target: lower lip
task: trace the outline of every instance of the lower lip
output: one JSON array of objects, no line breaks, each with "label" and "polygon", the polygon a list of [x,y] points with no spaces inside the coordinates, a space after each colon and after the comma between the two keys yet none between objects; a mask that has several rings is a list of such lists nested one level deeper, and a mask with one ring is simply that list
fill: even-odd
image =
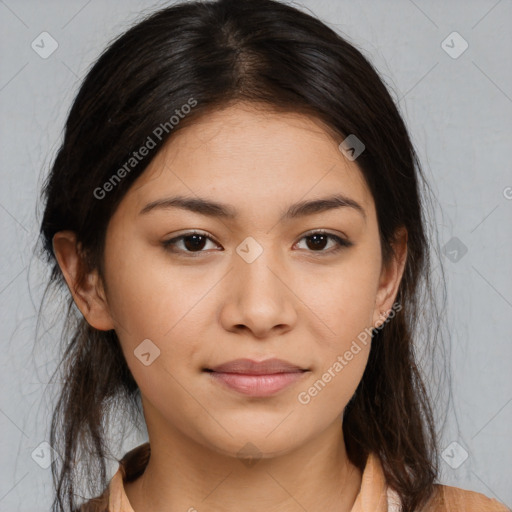
[{"label": "lower lip", "polygon": [[209,372],[213,379],[230,388],[240,393],[251,396],[258,397],[263,397],[272,395],[280,391],[301,379],[306,372],[295,372],[260,375],[252,375],[231,373]]}]

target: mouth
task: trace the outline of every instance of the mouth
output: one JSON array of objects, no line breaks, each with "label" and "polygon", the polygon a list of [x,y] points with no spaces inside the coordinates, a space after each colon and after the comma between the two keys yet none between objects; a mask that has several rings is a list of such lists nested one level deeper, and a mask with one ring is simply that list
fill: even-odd
[{"label": "mouth", "polygon": [[280,359],[270,359],[259,362],[248,359],[238,359],[210,368],[205,368],[202,370],[211,376],[212,381],[239,393],[255,397],[264,397],[273,395],[302,379],[309,370]]}]

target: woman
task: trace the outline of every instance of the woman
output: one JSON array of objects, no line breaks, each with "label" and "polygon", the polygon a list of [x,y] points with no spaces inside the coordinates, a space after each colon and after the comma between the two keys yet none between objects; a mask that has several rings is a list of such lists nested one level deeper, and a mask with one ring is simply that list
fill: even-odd
[{"label": "woman", "polygon": [[[437,450],[432,408],[413,355],[415,325],[428,297],[428,244],[420,194],[422,175],[404,123],[379,76],[359,51],[315,18],[272,0],[220,0],[207,3],[184,3],[158,11],[114,41],[89,72],[70,111],[63,142],[45,187],[46,207],[41,229],[56,284],[65,282],[80,313],[70,308],[70,340],[63,358],[64,386],[52,420],[51,443],[64,457],[60,472],[53,466],[56,489],[53,511],[262,510],[410,511],[417,510],[507,510],[503,505],[483,495],[437,484]],[[109,482],[105,462],[109,453],[106,426],[115,405],[124,405],[135,420],[141,406],[150,441],[127,453]],[[79,506],[77,487],[80,464],[83,485],[103,492]]]}]

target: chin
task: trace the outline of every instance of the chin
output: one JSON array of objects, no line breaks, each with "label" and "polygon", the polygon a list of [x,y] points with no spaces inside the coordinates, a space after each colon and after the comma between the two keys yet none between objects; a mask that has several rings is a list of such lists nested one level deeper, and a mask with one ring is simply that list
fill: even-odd
[{"label": "chin", "polygon": [[203,433],[203,440],[208,447],[216,452],[229,457],[234,457],[242,459],[268,459],[288,453],[299,447],[307,441],[306,430],[295,423],[284,426],[284,422],[280,424],[285,416],[281,415],[277,420],[264,422],[260,421],[257,425],[250,422],[226,422],[218,421],[225,427],[229,434],[220,427],[215,429],[215,437],[211,430]]}]

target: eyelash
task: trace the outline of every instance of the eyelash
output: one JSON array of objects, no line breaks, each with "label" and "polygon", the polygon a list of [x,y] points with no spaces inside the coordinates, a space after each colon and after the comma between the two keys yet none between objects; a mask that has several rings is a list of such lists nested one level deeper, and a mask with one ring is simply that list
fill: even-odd
[{"label": "eyelash", "polygon": [[[345,248],[351,247],[353,243],[347,239],[342,238],[338,236],[323,230],[317,230],[304,235],[300,240],[318,235],[324,235],[333,240],[334,240],[337,245],[334,249],[314,251],[314,250],[308,252],[328,255],[337,253]],[[191,256],[196,257],[205,252],[204,250],[194,251],[180,250],[176,251],[173,248],[178,242],[188,237],[199,235],[217,244],[217,242],[211,237],[205,233],[200,231],[190,231],[179,236],[162,242],[163,248],[171,252],[181,252]]]}]

